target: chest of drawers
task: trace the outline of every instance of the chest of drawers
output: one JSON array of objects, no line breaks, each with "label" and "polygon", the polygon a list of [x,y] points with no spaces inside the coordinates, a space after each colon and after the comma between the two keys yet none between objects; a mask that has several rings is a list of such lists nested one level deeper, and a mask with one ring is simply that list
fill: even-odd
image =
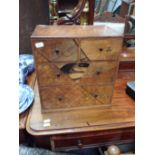
[{"label": "chest of drawers", "polygon": [[50,112],[81,109],[98,107],[111,105],[111,100],[113,93],[113,88],[117,73],[119,62],[119,58],[121,50],[122,44],[122,34],[119,33],[107,27],[103,26],[50,26],[38,25],[35,29],[31,37],[32,48],[35,59],[39,92],[41,102],[42,112]]}]

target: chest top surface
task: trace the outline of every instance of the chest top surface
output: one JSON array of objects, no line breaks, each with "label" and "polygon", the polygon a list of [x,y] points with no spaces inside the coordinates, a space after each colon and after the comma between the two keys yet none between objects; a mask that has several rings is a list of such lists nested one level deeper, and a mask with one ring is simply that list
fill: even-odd
[{"label": "chest top surface", "polygon": [[41,25],[37,25],[35,29],[31,36],[31,38],[94,38],[111,37],[123,37],[123,30],[118,32],[107,26],[73,26],[53,26]]}]

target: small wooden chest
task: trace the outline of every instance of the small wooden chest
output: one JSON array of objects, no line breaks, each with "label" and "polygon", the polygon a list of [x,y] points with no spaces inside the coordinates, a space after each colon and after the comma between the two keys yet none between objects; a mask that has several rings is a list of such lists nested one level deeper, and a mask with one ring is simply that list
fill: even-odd
[{"label": "small wooden chest", "polygon": [[119,62],[119,58],[122,46],[122,34],[115,31],[108,27],[102,26],[52,26],[38,25],[35,29],[31,37],[32,48],[35,59],[36,68],[39,91],[42,109],[42,112],[60,111],[69,110],[73,110],[87,108],[91,108],[105,106],[110,106],[113,93],[114,84],[117,74]]}]

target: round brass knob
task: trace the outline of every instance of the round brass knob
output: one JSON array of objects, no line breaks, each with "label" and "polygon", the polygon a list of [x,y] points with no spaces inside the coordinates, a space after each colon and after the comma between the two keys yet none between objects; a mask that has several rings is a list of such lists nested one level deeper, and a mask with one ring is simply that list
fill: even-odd
[{"label": "round brass knob", "polygon": [[108,155],[120,155],[120,151],[119,147],[115,146],[116,145],[112,145],[108,147],[107,152]]}]

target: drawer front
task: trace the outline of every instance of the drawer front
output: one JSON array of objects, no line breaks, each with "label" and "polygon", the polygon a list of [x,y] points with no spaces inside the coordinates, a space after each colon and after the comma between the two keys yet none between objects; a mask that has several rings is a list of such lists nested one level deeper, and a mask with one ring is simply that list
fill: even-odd
[{"label": "drawer front", "polygon": [[[74,109],[81,108],[91,108],[95,106],[102,106],[110,104],[110,101],[112,93],[112,87],[101,87],[101,86],[98,88],[94,86],[82,87],[81,85],[81,87],[77,85],[74,86],[70,85],[65,85],[61,86],[56,86],[41,88],[40,91],[41,100],[44,112],[53,111],[70,110],[76,108]],[[96,89],[96,93],[95,91]]]},{"label": "drawer front", "polygon": [[[66,84],[70,85],[72,84],[81,85],[104,84],[113,84],[114,81],[116,77],[116,74],[118,66],[118,62],[116,61],[104,61],[102,62],[91,62],[81,63],[75,64],[77,63],[71,63],[71,66],[72,67],[66,65],[70,64],[70,63],[66,63],[65,65],[61,63],[47,63],[37,64],[36,70],[37,68],[38,81],[40,86],[60,85],[64,85]],[[88,64],[86,65],[88,66],[83,67],[83,64]],[[66,68],[68,69],[66,72]],[[79,65],[81,65],[82,63],[82,66]]]},{"label": "drawer front", "polygon": [[74,39],[57,39],[51,40],[45,40],[37,41],[33,43],[34,45],[34,52],[36,60],[37,63],[46,62],[72,62],[77,61],[78,57],[78,47]]},{"label": "drawer front", "polygon": [[90,40],[86,39],[81,41],[81,47],[83,54],[84,52],[86,56],[89,60],[93,61],[98,60],[117,60],[120,54],[122,45],[122,39],[120,38],[107,38],[105,39],[94,39],[96,40],[92,39]]},{"label": "drawer front", "polygon": [[103,133],[87,134],[80,134],[77,136],[73,134],[72,136],[55,136],[51,138],[51,140],[53,144],[53,151],[54,149],[57,150],[78,149],[90,147],[96,147],[103,146],[110,143],[113,144],[119,143],[132,142],[134,141],[135,133],[134,134],[134,129],[127,129],[129,130],[123,129],[118,129],[113,131],[111,130],[101,132]]}]

